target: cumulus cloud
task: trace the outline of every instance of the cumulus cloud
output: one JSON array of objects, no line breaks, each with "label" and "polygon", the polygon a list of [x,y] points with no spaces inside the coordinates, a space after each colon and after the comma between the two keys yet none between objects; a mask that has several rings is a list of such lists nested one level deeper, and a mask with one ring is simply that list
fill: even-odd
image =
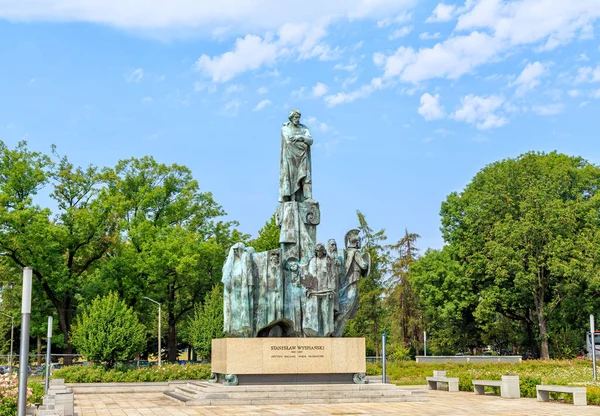
[{"label": "cumulus cloud", "polygon": [[411,33],[413,29],[413,26],[405,26],[395,30],[389,35],[388,39],[391,40],[395,40],[403,37]]},{"label": "cumulus cloud", "polygon": [[545,74],[546,70],[545,66],[539,62],[535,62],[527,65],[515,81],[511,85],[517,87],[516,92],[517,96],[522,96],[527,92],[533,89],[540,84],[540,78]]},{"label": "cumulus cloud", "polygon": [[452,20],[454,16],[456,9],[456,5],[448,5],[443,3],[439,3],[433,11],[431,16],[426,19],[426,22],[430,23],[433,22],[444,22]]},{"label": "cumulus cloud", "polygon": [[422,32],[424,33],[419,34],[419,38],[423,40],[426,40],[437,39],[441,36],[440,32],[431,33],[427,32]]},{"label": "cumulus cloud", "polygon": [[258,94],[262,95],[267,93],[268,91],[269,90],[265,87],[260,87],[257,91]]},{"label": "cumulus cloud", "polygon": [[315,97],[320,97],[324,95],[328,92],[328,88],[326,84],[320,82],[316,82],[318,83],[312,88],[312,96]]},{"label": "cumulus cloud", "polygon": [[261,101],[254,107],[253,111],[259,111],[263,109],[272,103],[270,100],[266,99]]},{"label": "cumulus cloud", "polygon": [[[476,3],[472,1],[467,1],[464,8],[456,9],[458,20],[453,36],[429,48],[414,49],[410,47],[401,47],[392,54],[380,54],[374,61],[380,65],[384,71],[383,78],[395,78],[401,81],[416,83],[434,78],[457,78],[474,70],[481,65],[502,59],[512,48],[526,45],[540,49],[550,49],[568,43],[582,30],[600,18],[600,8],[597,0],[581,0],[573,3],[561,0],[524,0],[518,1],[496,0],[481,0]],[[436,7],[435,18],[449,16],[449,6],[443,5]]]},{"label": "cumulus cloud", "polygon": [[362,86],[358,89],[354,91],[348,92],[341,92],[334,94],[326,96],[324,98],[325,103],[330,107],[345,103],[349,103],[361,98],[365,98],[375,91],[383,88],[384,84],[381,78],[374,78],[371,82]]},{"label": "cumulus cloud", "polygon": [[393,18],[386,18],[382,19],[377,22],[377,27],[380,28],[385,28],[390,26],[394,24],[400,24],[405,23],[411,20],[412,18],[412,13],[408,11],[406,11],[402,13]]},{"label": "cumulus cloud", "polygon": [[420,102],[420,106],[417,112],[426,120],[432,120],[444,118],[445,114],[443,107],[440,104],[440,94],[433,95],[426,93],[421,96]]},{"label": "cumulus cloud", "polygon": [[149,8],[148,2],[137,0],[3,0],[0,5],[0,18],[18,21],[68,21],[91,22],[129,29],[160,29],[179,30],[183,28],[194,29],[212,36],[215,31],[231,33],[235,35],[246,34],[252,31],[276,30],[286,23],[310,22],[323,17],[330,19],[382,19],[388,16],[400,15],[415,4],[416,0],[352,0],[338,1],[304,0],[300,8],[294,0],[221,0],[217,2],[190,0],[172,0],[168,2],[153,2]]},{"label": "cumulus cloud", "polygon": [[485,33],[474,32],[465,36],[455,36],[435,45],[431,48],[423,48],[417,51],[411,47],[400,47],[394,54],[387,56],[383,54],[375,54],[373,61],[384,69],[383,78],[397,78],[405,82],[417,83],[432,78],[445,77],[453,79],[471,71],[476,67],[494,58],[500,50],[500,45],[489,35]]},{"label": "cumulus cloud", "polygon": [[233,50],[212,58],[204,54],[195,62],[195,68],[199,71],[212,78],[213,82],[225,82],[245,71],[257,69],[264,65],[270,65],[274,63],[278,55],[278,47],[268,39],[264,39],[255,35],[247,35],[246,37],[237,39]]},{"label": "cumulus cloud", "polygon": [[589,66],[579,68],[577,74],[575,78],[575,84],[585,83],[589,83],[600,82],[600,64],[594,68]]},{"label": "cumulus cloud", "polygon": [[500,127],[506,124],[508,120],[498,113],[505,100],[501,97],[493,95],[488,97],[475,96],[471,94],[464,97],[461,101],[462,106],[451,116],[456,120],[475,125],[477,129],[484,130]]}]

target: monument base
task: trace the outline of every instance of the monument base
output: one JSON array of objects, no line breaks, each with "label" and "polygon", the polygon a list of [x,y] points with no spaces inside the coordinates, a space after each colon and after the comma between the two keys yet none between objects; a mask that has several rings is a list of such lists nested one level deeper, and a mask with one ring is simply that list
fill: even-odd
[{"label": "monument base", "polygon": [[362,384],[366,367],[365,338],[225,338],[212,340],[212,361],[213,382],[221,382],[226,385],[249,384],[348,384],[353,383]]}]

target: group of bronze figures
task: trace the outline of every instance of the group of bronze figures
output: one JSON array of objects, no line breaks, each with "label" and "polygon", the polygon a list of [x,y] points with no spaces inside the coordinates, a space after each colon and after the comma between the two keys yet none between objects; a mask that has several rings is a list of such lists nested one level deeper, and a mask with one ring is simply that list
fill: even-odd
[{"label": "group of bronze figures", "polygon": [[223,268],[224,300],[224,331],[228,337],[314,337],[341,336],[346,323],[355,315],[358,307],[358,280],[370,272],[370,259],[368,253],[361,253],[359,231],[354,229],[347,232],[344,239],[345,247],[339,250],[336,241],[332,239],[325,245],[316,242],[316,227],[320,222],[319,204],[312,199],[312,176],[310,147],[313,141],[308,128],[299,123],[300,113],[293,109],[282,129],[279,199],[276,217],[280,232],[278,249],[258,253],[252,248],[239,243],[232,247]]}]

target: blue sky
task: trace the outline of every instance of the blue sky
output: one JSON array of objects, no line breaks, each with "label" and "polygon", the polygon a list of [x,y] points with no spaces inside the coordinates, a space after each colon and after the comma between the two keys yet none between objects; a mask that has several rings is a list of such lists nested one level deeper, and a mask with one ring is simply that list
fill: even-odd
[{"label": "blue sky", "polygon": [[373,228],[385,228],[391,242],[398,240],[405,229],[421,234],[420,248],[441,247],[439,204],[453,191],[460,191],[485,164],[530,151],[559,151],[600,164],[598,133],[600,129],[600,0],[519,0],[418,1],[414,0],[359,0],[329,1],[248,0],[143,2],[135,0],[0,0],[0,139],[11,146],[25,139],[31,148],[49,153],[53,143],[76,164],[112,166],[120,159],[150,155],[162,162],[190,166],[203,191],[210,191],[243,231],[254,235],[277,208],[280,128],[291,108],[299,108],[314,137],[313,160],[314,198],[321,203],[320,240],[339,239],[356,224],[356,209],[363,211]]}]

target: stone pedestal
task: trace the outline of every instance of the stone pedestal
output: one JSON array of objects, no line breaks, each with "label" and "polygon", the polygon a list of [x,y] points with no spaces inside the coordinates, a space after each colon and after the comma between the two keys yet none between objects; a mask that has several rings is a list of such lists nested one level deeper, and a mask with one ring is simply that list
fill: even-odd
[{"label": "stone pedestal", "polygon": [[215,380],[227,385],[246,384],[301,384],[362,383],[366,367],[365,338],[225,338],[212,340],[212,370]]}]

